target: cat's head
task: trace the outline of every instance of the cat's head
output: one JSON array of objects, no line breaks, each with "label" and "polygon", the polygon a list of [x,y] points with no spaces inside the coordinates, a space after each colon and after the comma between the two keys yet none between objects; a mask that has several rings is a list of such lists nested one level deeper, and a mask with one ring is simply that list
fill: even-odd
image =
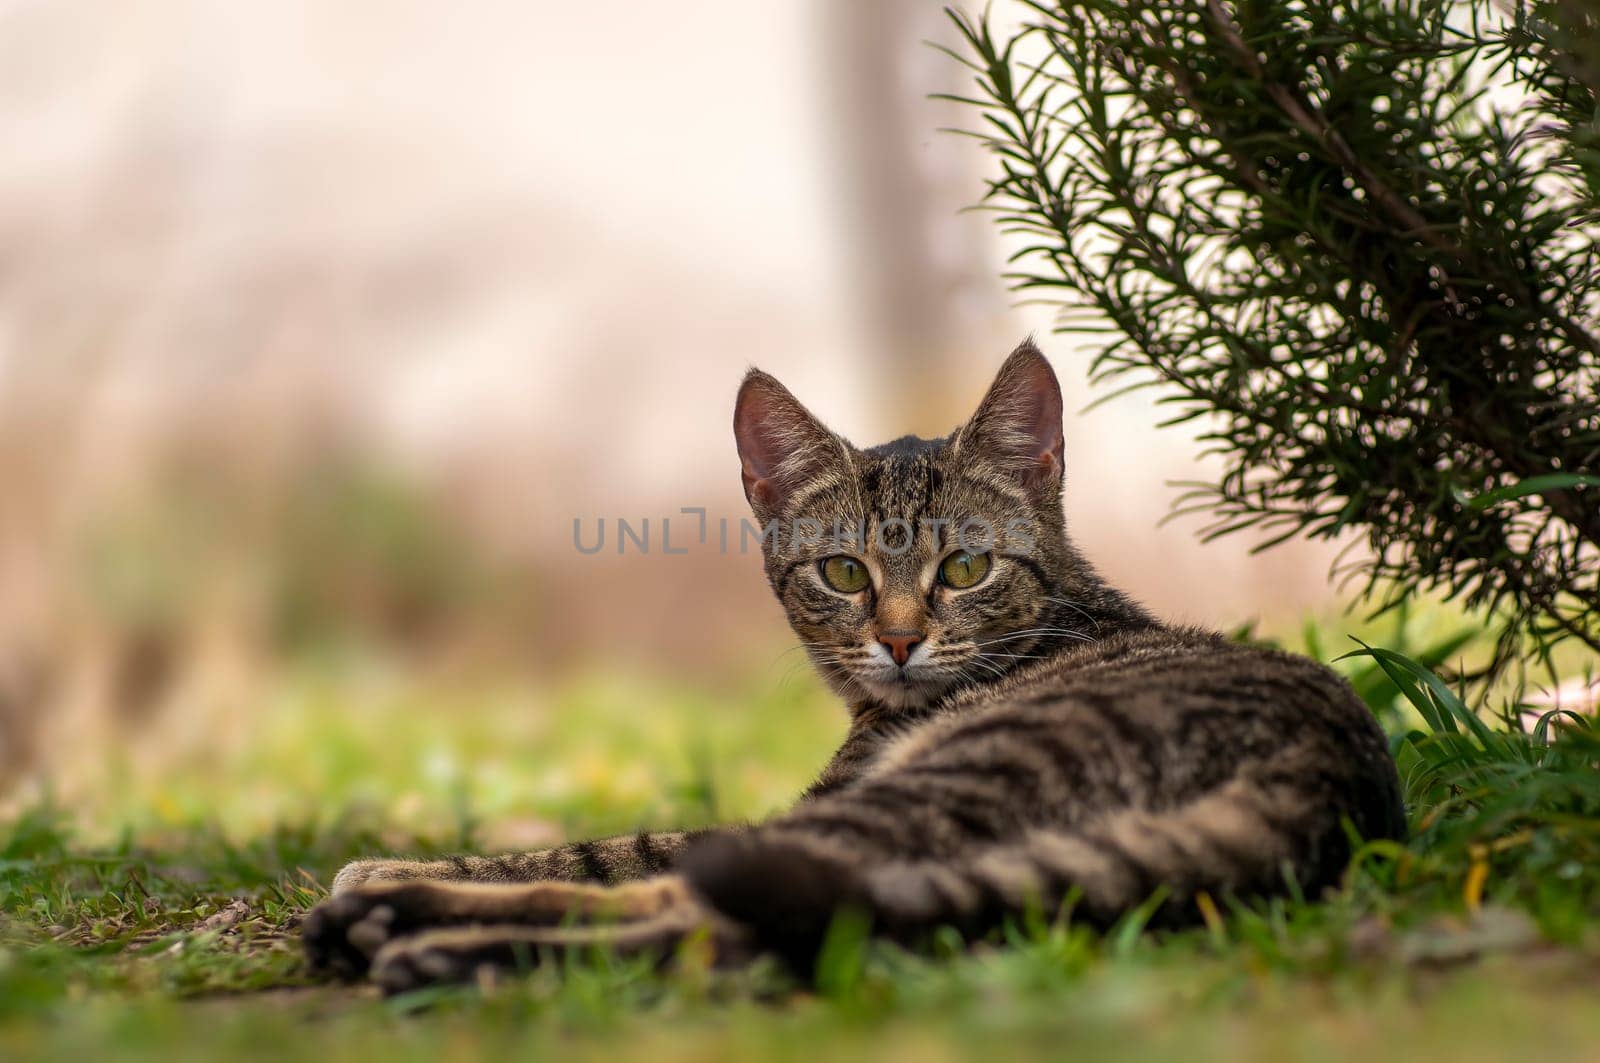
[{"label": "cat's head", "polygon": [[863,451],[829,430],[772,376],[752,369],[739,391],[734,421],[746,496],[761,527],[767,575],[794,628],[827,681],[851,702],[906,709],[923,706],[956,689],[996,679],[1067,640],[1093,637],[1106,589],[1066,542],[1060,494],[1063,474],[1062,398],[1054,373],[1036,346],[1027,341],[1008,357],[972,418],[946,439],[908,437]]}]

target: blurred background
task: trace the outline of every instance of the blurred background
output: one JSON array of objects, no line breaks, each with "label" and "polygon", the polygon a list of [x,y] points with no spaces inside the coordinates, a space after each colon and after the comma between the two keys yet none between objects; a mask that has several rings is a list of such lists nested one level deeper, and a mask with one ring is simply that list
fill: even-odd
[{"label": "blurred background", "polygon": [[[392,737],[422,719],[478,744],[410,747],[391,771],[482,783],[496,748],[540,737],[483,720],[541,721],[566,729],[647,727],[657,698],[696,696],[725,706],[717,728],[736,727],[741,697],[813,715],[801,760],[814,764],[845,722],[807,680],[754,554],[659,551],[661,519],[701,505],[712,522],[744,516],[729,421],[736,383],[752,363],[775,373],[830,424],[858,443],[946,432],[966,416],[1006,351],[1035,331],[1069,393],[1067,513],[1077,538],[1108,575],[1164,614],[1228,628],[1258,617],[1270,625],[1334,606],[1327,547],[1293,544],[1253,557],[1247,540],[1200,544],[1194,521],[1158,526],[1180,480],[1205,474],[1191,437],[1157,428],[1159,392],[1141,391],[1088,411],[1087,356],[1072,338],[1051,336],[1049,308],[1019,307],[999,279],[1008,250],[976,203],[990,161],[975,142],[940,130],[973,117],[929,95],[964,89],[963,68],[931,46],[953,36],[936,0],[798,0],[614,6],[550,3],[0,1],[0,794],[11,806],[47,798],[109,818],[128,787],[170,798],[176,814],[208,809],[220,791],[262,816],[326,788],[317,757],[340,757],[354,796]],[[652,552],[616,554],[616,518],[655,528]],[[606,548],[590,557],[574,549],[574,521],[609,524]],[[542,785],[505,770],[506,807]],[[607,781],[646,794],[658,779]],[[598,771],[558,785],[597,787]],[[675,519],[675,545],[696,521]]]}]

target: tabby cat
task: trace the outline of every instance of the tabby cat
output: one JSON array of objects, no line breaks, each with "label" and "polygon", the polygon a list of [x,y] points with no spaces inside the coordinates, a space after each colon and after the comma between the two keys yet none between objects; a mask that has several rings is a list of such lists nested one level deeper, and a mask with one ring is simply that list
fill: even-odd
[{"label": "tabby cat", "polygon": [[1353,838],[1402,838],[1406,826],[1394,767],[1373,718],[1342,679],[1310,660],[1163,623],[1104,582],[1067,539],[1061,502],[1063,451],[1061,391],[1047,362],[1030,341],[1010,355],[971,420],[946,439],[905,438],[863,451],[825,428],[773,377],[752,369],[738,393],[734,422],[746,498],[764,529],[765,574],[814,664],[850,707],[850,732],[832,759],[791,810],[756,826],[685,832],[647,832],[508,856],[350,863],[336,875],[332,897],[307,915],[302,934],[312,963],[402,991],[597,945],[667,957],[692,939],[727,964],[769,952],[806,971],[834,914],[852,908],[883,936],[913,942],[942,925],[976,937],[1023,910],[1052,912],[1070,898],[1074,918],[1101,926],[1161,892],[1160,920],[1192,921],[1204,900],[1325,889],[1341,875]]}]

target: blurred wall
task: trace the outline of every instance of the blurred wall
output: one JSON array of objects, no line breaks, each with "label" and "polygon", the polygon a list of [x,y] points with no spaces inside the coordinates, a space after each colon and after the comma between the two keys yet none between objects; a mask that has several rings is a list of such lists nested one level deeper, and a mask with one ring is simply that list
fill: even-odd
[{"label": "blurred wall", "polygon": [[[964,87],[960,68],[924,42],[953,42],[937,3],[913,0],[605,5],[561,3],[39,2],[0,3],[0,407],[0,722],[13,760],[40,742],[29,720],[145,704],[247,684],[282,645],[334,615],[410,646],[491,647],[540,671],[592,659],[716,675],[784,645],[753,556],[583,557],[572,548],[572,519],[657,517],[696,504],[736,520],[743,513],[728,425],[733,388],[750,363],[769,369],[856,442],[948,431],[977,399],[999,359],[1022,335],[1037,330],[1077,409],[1088,401],[1083,358],[1040,310],[1018,311],[996,280],[1003,252],[983,215],[955,213],[978,197],[989,161],[972,141],[937,132],[968,117],[927,95]],[[1221,625],[1326,601],[1327,552],[1300,545],[1249,558],[1244,541],[1199,545],[1188,522],[1156,528],[1173,492],[1164,482],[1201,473],[1186,437],[1158,431],[1147,392],[1072,419],[1068,431],[1070,524],[1108,572],[1158,609]]]}]

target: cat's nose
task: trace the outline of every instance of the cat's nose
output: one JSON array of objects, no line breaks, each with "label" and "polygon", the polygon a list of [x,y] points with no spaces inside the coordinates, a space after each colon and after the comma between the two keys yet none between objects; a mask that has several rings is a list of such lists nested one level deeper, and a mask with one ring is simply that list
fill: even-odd
[{"label": "cat's nose", "polygon": [[925,639],[924,633],[917,631],[887,631],[879,634],[878,641],[888,647],[896,664],[902,665],[906,663],[913,648]]}]

